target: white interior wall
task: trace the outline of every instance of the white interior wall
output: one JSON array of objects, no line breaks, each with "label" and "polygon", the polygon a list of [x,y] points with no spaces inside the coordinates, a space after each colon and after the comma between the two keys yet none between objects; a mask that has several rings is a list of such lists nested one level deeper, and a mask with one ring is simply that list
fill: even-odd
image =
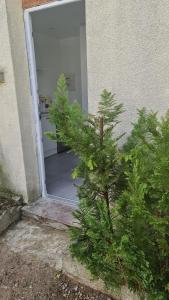
[{"label": "white interior wall", "polygon": [[80,36],[74,36],[76,37],[72,37],[61,39],[59,40],[60,46],[60,73],[67,73],[74,74],[75,78],[75,87],[74,91],[69,91],[69,96],[71,101],[72,100],[77,99],[81,105],[82,101],[82,97],[81,82],[81,67],[80,46]]},{"label": "white interior wall", "polygon": [[82,99],[81,76],[80,38],[80,36],[72,37],[61,39],[57,39],[54,37],[48,36],[45,34],[35,34],[34,37],[36,58],[37,70],[38,82],[39,94],[43,96],[47,96],[54,97],[54,92],[56,88],[56,84],[58,77],[61,73],[70,74],[75,74],[75,88],[73,91],[69,91],[69,96],[71,100],[77,99],[81,105]]},{"label": "white interior wall", "polygon": [[60,63],[59,58],[58,60],[60,54],[59,41],[49,36],[37,33],[34,36],[35,49],[36,59],[37,72],[38,82],[39,95],[53,97],[53,93],[56,87],[56,81],[59,75],[60,69]]}]

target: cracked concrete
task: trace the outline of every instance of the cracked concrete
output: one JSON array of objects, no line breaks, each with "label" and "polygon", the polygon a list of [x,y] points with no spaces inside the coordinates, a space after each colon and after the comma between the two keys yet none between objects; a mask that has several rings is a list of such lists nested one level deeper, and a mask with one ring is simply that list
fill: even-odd
[{"label": "cracked concrete", "polygon": [[49,264],[52,267],[59,271],[62,270],[63,258],[66,251],[67,247],[69,241],[67,233],[63,231],[55,230],[41,226],[39,226],[34,222],[25,221],[21,221],[15,226],[10,229],[6,234],[3,239],[11,250],[17,253],[23,253],[26,255],[30,255]]}]

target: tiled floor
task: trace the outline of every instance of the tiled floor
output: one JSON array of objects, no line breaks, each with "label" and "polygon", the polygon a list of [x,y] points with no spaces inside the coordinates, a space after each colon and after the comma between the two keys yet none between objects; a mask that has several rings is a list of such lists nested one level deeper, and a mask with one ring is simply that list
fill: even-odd
[{"label": "tiled floor", "polygon": [[75,186],[75,184],[80,184],[80,180],[73,180],[71,175],[73,170],[76,166],[78,162],[78,158],[72,153],[69,150],[68,152],[64,152],[62,153],[56,154],[45,159],[46,178],[46,182],[47,190],[48,194],[63,198],[69,201],[77,201],[77,190]]}]

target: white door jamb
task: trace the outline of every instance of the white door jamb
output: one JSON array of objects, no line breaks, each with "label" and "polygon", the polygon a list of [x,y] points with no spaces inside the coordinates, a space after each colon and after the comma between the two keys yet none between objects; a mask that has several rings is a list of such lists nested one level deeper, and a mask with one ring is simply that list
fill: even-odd
[{"label": "white door jamb", "polygon": [[50,195],[47,194],[46,185],[45,181],[46,181],[45,171],[44,156],[42,140],[42,132],[41,125],[39,117],[39,102],[38,87],[36,67],[36,63],[34,45],[32,27],[31,13],[37,11],[43,10],[62,5],[65,5],[74,2],[78,2],[83,0],[56,0],[56,1],[27,9],[24,12],[25,31],[27,51],[28,57],[29,68],[30,78],[31,91],[33,103],[34,114],[34,118],[36,130],[36,143],[38,159],[39,169],[40,184],[41,186],[42,197],[46,198]]},{"label": "white door jamb", "polygon": [[40,185],[41,187],[42,197],[45,197],[47,194],[45,180],[45,174],[44,157],[42,141],[42,133],[39,115],[39,104],[38,85],[37,80],[36,65],[33,36],[32,28],[32,24],[31,17],[29,12],[25,11],[24,16],[25,24],[26,42],[28,58],[29,69],[30,81],[31,91],[33,103],[34,116],[36,135],[36,147],[38,159],[39,169]]}]

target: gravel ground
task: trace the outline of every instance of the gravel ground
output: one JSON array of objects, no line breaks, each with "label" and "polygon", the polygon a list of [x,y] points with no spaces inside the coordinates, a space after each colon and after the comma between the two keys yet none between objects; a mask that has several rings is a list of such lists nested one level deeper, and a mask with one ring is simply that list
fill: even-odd
[{"label": "gravel ground", "polygon": [[93,290],[85,286],[76,283],[71,280],[62,273],[56,273],[56,271],[47,264],[44,264],[34,259],[27,256],[14,253],[4,244],[0,241],[0,300],[67,300],[65,299],[74,300],[113,300],[108,296]]}]

